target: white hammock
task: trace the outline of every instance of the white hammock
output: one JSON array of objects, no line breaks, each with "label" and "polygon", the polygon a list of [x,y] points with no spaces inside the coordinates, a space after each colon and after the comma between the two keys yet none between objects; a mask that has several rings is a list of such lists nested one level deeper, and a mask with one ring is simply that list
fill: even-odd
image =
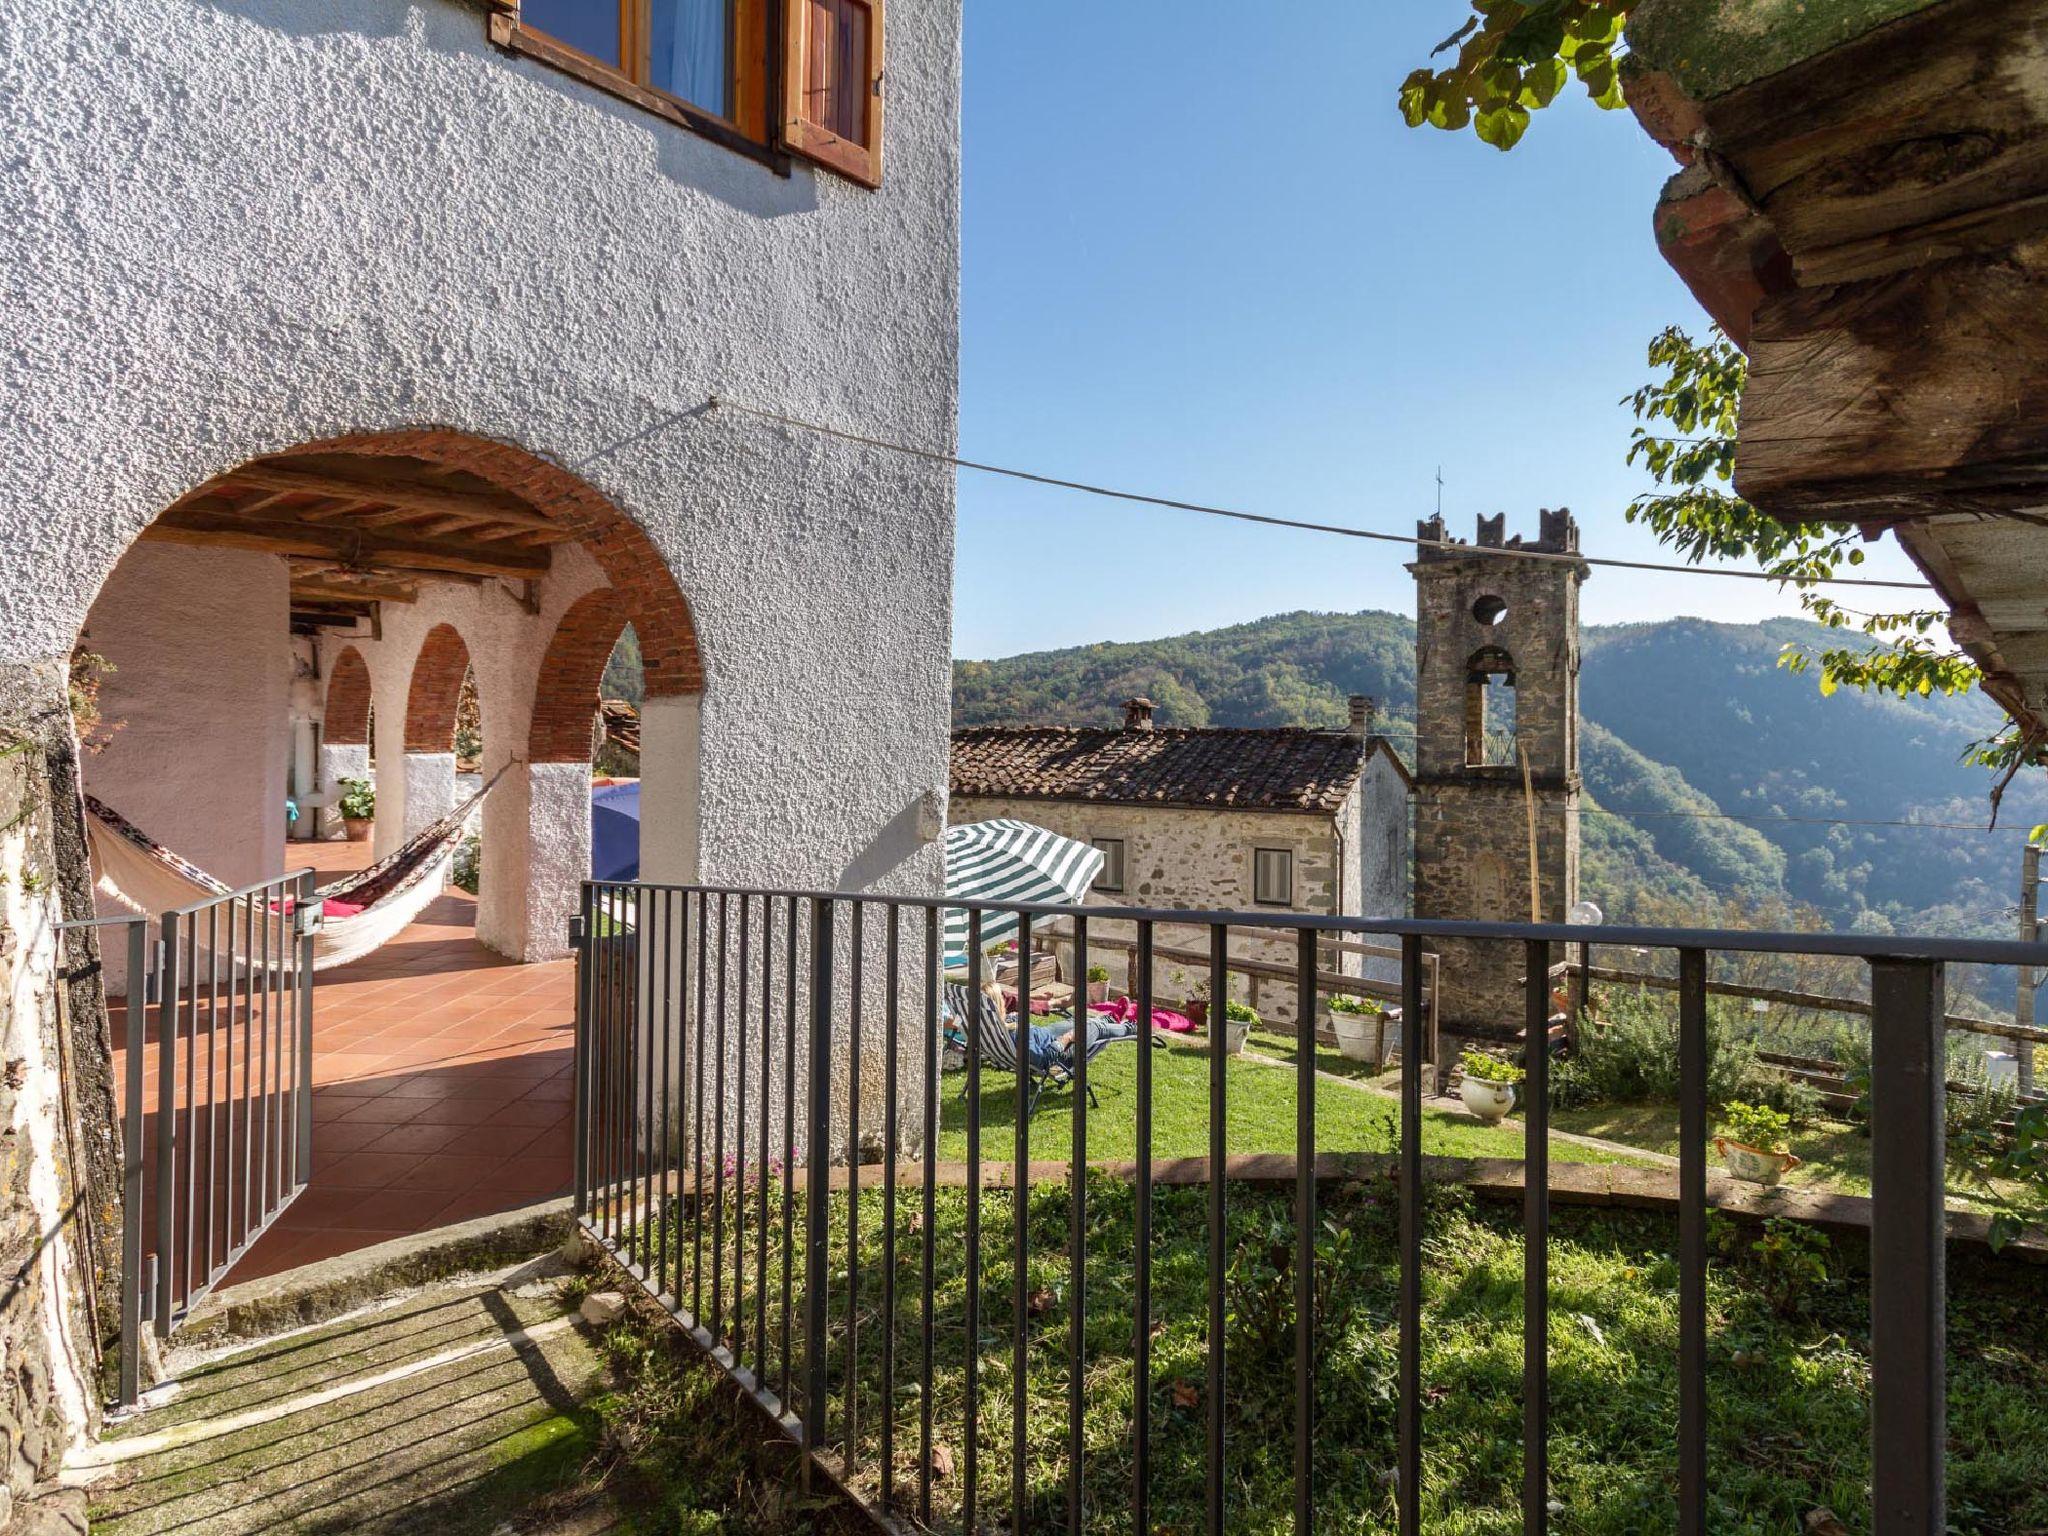
[{"label": "white hammock", "polygon": [[[465,823],[498,779],[496,775],[464,803],[367,868],[318,888],[315,894],[328,908],[314,937],[315,971],[337,967],[375,951],[412,923],[444,888],[446,874],[462,841]],[[98,890],[129,910],[152,917],[230,895],[231,887],[161,844],[88,794],[87,832]],[[352,912],[333,912],[336,905],[358,907]]]}]

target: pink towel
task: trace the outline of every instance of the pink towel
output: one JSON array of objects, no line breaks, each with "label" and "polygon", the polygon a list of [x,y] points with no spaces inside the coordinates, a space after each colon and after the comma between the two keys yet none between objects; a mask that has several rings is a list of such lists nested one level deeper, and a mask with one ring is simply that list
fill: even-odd
[{"label": "pink towel", "polygon": [[[1105,1016],[1114,1022],[1135,1023],[1138,1019],[1138,1010],[1134,999],[1127,997],[1108,1002],[1092,1004],[1089,1012]],[[1179,1013],[1155,1007],[1151,1016],[1154,1029],[1178,1033],[1193,1032],[1195,1027],[1190,1019]]]}]

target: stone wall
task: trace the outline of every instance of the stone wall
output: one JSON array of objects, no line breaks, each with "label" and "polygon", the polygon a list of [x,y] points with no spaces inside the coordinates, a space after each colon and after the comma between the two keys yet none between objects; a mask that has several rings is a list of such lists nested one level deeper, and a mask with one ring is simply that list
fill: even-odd
[{"label": "stone wall", "polygon": [[[1425,544],[1411,568],[1417,583],[1417,717],[1414,912],[1417,917],[1525,922],[1531,920],[1529,804],[1536,809],[1537,918],[1561,923],[1576,896],[1579,859],[1578,677],[1580,664],[1578,593],[1587,568],[1576,558],[1529,559],[1479,553],[1486,546],[1568,557],[1578,553],[1578,531],[1568,512],[1544,510],[1536,539],[1505,538],[1504,517],[1480,518],[1477,547],[1436,548],[1447,537],[1440,517],[1419,526]],[[1444,1035],[1502,1038],[1522,1028],[1524,955],[1516,944],[1440,940],[1434,946],[1442,957],[1440,1019]],[[1527,790],[1521,762],[1489,767],[1467,761],[1467,721],[1477,657],[1509,661],[1514,677],[1514,747],[1528,762]]]},{"label": "stone wall", "polygon": [[[947,814],[954,825],[996,818],[1016,818],[1082,841],[1118,837],[1125,843],[1125,886],[1121,892],[1091,891],[1088,904],[1233,911],[1287,910],[1324,915],[1358,916],[1364,911],[1359,858],[1362,796],[1354,792],[1337,815],[1213,810],[955,795]],[[1285,848],[1294,854],[1295,898],[1289,909],[1264,908],[1254,902],[1253,853],[1258,848]],[[1295,986],[1289,980],[1240,978],[1232,995],[1250,1002],[1268,1022],[1290,1027],[1296,1018]],[[1206,973],[1201,965],[1165,960],[1154,967],[1155,998],[1163,1006],[1176,1006]],[[1290,965],[1297,957],[1292,936],[1263,937],[1242,929],[1232,934],[1232,954]],[[1206,951],[1208,940],[1199,928],[1162,927],[1155,932],[1156,944]],[[1113,985],[1128,989],[1133,983],[1125,953],[1105,953],[1092,959],[1110,970]],[[1091,930],[1102,939],[1128,940],[1134,936],[1130,923],[1104,923]],[[1357,975],[1359,957],[1344,957],[1342,968]]]},{"label": "stone wall", "polygon": [[67,1447],[97,1426],[100,1333],[113,1325],[109,1266],[119,1243],[114,1205],[120,1157],[106,1063],[103,1009],[76,1010],[65,991],[69,970],[89,969],[97,950],[89,934],[60,935],[57,926],[69,904],[90,915],[88,892],[60,879],[59,844],[81,839],[61,669],[8,669],[0,678],[0,1061],[0,1381],[0,1531],[17,1523],[27,1499],[54,1478]]}]

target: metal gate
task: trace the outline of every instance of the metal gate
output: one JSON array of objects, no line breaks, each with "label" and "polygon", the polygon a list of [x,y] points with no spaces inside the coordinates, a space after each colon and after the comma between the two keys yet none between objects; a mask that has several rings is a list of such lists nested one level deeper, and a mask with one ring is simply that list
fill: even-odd
[{"label": "metal gate", "polygon": [[123,925],[128,971],[123,1095],[124,1176],[119,1397],[124,1406],[139,1399],[143,1326],[166,1339],[299,1194],[311,1176],[312,948],[320,911],[310,870],[256,883],[149,920],[99,924],[108,943]]}]

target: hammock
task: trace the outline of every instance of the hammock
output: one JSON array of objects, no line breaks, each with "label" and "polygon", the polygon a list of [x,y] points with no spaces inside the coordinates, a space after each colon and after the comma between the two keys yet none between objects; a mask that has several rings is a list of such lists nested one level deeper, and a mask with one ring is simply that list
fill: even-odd
[{"label": "hammock", "polygon": [[[315,971],[337,967],[375,951],[409,925],[443,889],[446,874],[461,842],[464,824],[502,774],[502,770],[465,802],[371,866],[315,889],[322,904],[322,921],[314,936]],[[87,832],[99,890],[127,909],[150,917],[228,896],[232,888],[169,849],[89,794]]]}]

